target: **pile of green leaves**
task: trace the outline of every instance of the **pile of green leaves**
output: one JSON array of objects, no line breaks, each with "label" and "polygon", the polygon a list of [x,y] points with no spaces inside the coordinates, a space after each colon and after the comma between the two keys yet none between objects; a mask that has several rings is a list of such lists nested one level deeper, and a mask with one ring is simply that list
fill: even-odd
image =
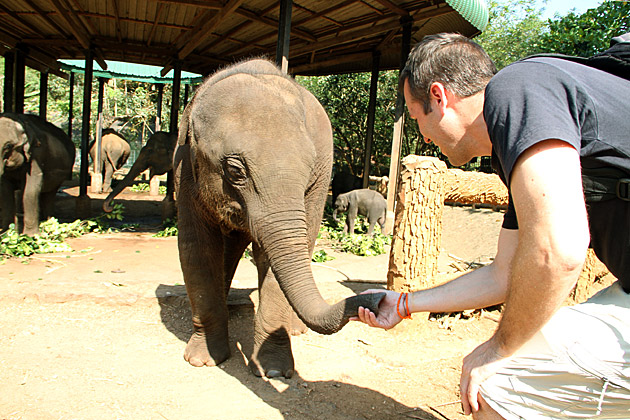
[{"label": "pile of green leaves", "polygon": [[382,254],[386,252],[386,246],[391,245],[391,236],[381,234],[378,224],[375,228],[373,236],[367,235],[368,223],[364,217],[358,216],[355,222],[355,234],[347,234],[343,233],[343,229],[345,222],[345,215],[340,215],[337,223],[330,217],[326,217],[320,228],[318,238],[326,238],[333,241],[335,249],[361,256],[374,256]]},{"label": "pile of green leaves", "polygon": [[178,234],[177,220],[168,218],[164,221],[162,225],[163,229],[157,233],[152,236],[154,237],[166,237],[177,236]]},{"label": "pile of green leaves", "polygon": [[[140,192],[149,191],[150,189],[150,184],[146,182],[140,182],[135,184],[130,187],[130,190],[134,192]],[[166,194],[166,190],[167,190],[166,186],[160,185],[158,189],[158,193],[164,195]]]},{"label": "pile of green leaves", "polygon": [[54,217],[40,223],[39,234],[32,237],[16,232],[14,223],[10,225],[9,229],[0,235],[0,260],[11,257],[26,257],[36,254],[73,251],[71,247],[64,241],[68,238],[75,238],[91,232],[100,233],[109,233],[116,230],[109,226],[108,220],[122,220],[124,208],[123,204],[116,204],[112,213],[105,213],[93,219],[83,220],[78,219],[70,223],[61,223]]}]

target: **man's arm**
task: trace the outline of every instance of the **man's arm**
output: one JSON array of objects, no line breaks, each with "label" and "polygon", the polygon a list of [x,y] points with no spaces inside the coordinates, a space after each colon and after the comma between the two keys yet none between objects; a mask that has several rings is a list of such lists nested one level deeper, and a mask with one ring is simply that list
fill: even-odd
[{"label": "man's arm", "polygon": [[557,140],[548,140],[533,146],[522,154],[515,165],[511,179],[511,190],[519,222],[519,239],[510,269],[507,296],[501,322],[492,338],[480,346],[464,359],[461,383],[462,400],[465,413],[478,410],[477,396],[479,385],[499,368],[500,361],[510,356],[538,332],[562,304],[576,281],[583,265],[589,242],[589,232],[586,211],[582,189],[580,164],[578,152],[567,143]]},{"label": "man's arm", "polygon": [[[416,291],[409,295],[409,308],[411,312],[452,312],[470,309],[483,308],[504,302],[507,294],[509,268],[518,243],[518,230],[501,229],[499,237],[496,257],[491,264],[477,269],[438,286],[428,289]],[[393,327],[401,321],[396,310],[399,294],[398,292],[386,291],[387,295],[380,304],[378,317],[367,309],[360,307],[358,319],[373,327],[388,329]],[[374,289],[367,292],[383,292],[383,290]]]}]

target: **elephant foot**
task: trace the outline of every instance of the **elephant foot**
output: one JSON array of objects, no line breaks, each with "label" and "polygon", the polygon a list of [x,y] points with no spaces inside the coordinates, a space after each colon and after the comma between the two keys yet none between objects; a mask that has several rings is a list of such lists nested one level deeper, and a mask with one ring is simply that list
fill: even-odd
[{"label": "elephant foot", "polygon": [[291,378],[294,373],[294,361],[291,349],[290,338],[286,330],[282,330],[282,333],[277,332],[266,338],[260,345],[256,344],[254,350],[249,366],[253,374],[259,377],[264,376],[268,378],[279,377]]},{"label": "elephant foot", "polygon": [[185,350],[184,357],[190,364],[197,367],[206,366],[216,366],[226,360],[230,357],[230,352],[228,339],[211,341],[205,333],[199,332],[194,332],[187,345]]}]

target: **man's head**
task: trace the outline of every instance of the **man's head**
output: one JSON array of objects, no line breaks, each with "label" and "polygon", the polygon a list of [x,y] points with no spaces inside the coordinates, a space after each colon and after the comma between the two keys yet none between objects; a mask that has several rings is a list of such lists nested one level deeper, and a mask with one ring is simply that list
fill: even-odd
[{"label": "man's head", "polygon": [[408,81],[410,91],[413,97],[422,103],[426,115],[431,111],[430,94],[431,85],[435,82],[440,82],[452,93],[462,98],[468,97],[482,91],[489,81],[497,71],[495,65],[485,51],[475,42],[462,35],[450,33],[442,33],[426,36],[413,48],[399,77],[399,87],[401,92],[405,81]]}]

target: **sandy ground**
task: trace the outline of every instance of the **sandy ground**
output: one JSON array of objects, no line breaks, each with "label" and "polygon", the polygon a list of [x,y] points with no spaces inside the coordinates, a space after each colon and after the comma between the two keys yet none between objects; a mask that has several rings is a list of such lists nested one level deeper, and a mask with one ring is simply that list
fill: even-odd
[{"label": "sandy ground", "polygon": [[[181,274],[175,238],[155,238],[150,223],[159,224],[159,197],[144,196],[142,201],[151,202],[145,231],[102,235],[91,234],[68,241],[75,252],[8,260],[0,266],[0,419],[320,419],[464,419],[459,402],[458,384],[462,358],[490,335],[496,327],[497,312],[480,312],[467,319],[451,317],[429,320],[428,314],[418,314],[389,331],[376,330],[352,321],[338,333],[327,337],[310,331],[292,340],[297,372],[291,379],[261,379],[253,376],[245,365],[252,351],[252,317],[257,299],[255,268],[249,260],[241,260],[230,295],[230,330],[232,357],[217,368],[194,368],[183,360],[183,350],[192,330],[190,312]],[[485,209],[475,210],[468,207],[445,207],[440,277],[454,276],[456,261],[487,261],[494,255],[502,214]],[[363,257],[338,253],[322,245],[336,259],[312,267],[321,294],[331,302],[364,290],[384,287],[389,256]],[[132,220],[134,201],[142,195],[124,195]],[[69,206],[70,200],[61,200],[59,207]]]}]

